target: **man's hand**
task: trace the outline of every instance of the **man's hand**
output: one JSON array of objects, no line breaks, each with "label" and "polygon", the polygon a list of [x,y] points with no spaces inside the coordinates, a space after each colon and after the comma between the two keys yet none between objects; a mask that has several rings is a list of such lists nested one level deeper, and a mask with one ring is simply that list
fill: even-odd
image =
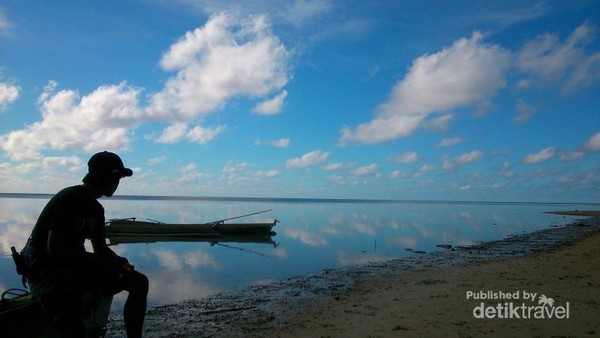
[{"label": "man's hand", "polygon": [[126,257],[116,256],[117,260],[117,263],[127,271],[131,271],[135,269],[134,265],[130,264]]}]

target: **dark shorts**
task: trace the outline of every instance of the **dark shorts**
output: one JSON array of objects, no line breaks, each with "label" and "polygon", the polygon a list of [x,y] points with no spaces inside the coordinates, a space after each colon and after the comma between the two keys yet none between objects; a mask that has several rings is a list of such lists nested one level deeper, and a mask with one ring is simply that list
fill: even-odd
[{"label": "dark shorts", "polygon": [[83,257],[76,262],[47,262],[46,267],[41,272],[38,279],[31,284],[31,289],[32,293],[35,298],[40,298],[44,295],[61,294],[69,293],[80,294],[94,290],[100,290],[103,296],[108,297],[125,290],[130,291],[135,288],[142,287],[144,283],[147,284],[147,280],[146,276],[134,270],[129,269],[118,263],[111,258],[107,258],[91,253],[86,253]]}]

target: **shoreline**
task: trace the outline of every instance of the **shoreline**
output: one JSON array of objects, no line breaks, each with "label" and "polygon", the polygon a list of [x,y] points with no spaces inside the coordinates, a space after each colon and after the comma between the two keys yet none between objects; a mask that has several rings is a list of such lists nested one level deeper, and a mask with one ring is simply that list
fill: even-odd
[{"label": "shoreline", "polygon": [[[549,254],[564,248],[570,248],[586,238],[600,238],[600,217],[581,219],[565,226],[545,229],[466,247],[455,247],[442,251],[357,266],[328,270],[309,276],[301,276],[267,284],[251,286],[238,291],[221,293],[204,298],[148,309],[145,325],[145,337],[188,337],[311,336],[344,336],[356,331],[339,332],[339,325],[348,326],[353,322],[342,324],[350,316],[360,323],[368,323],[381,316],[373,311],[377,306],[370,305],[365,308],[360,304],[335,312],[343,303],[377,290],[381,291],[379,297],[389,300],[386,288],[397,293],[392,299],[407,298],[406,291],[392,289],[391,285],[396,285],[406,278],[421,278],[421,283],[410,294],[418,294],[431,287],[446,288],[450,286],[446,280],[455,278],[465,271],[494,263],[511,264],[519,259]],[[124,337],[122,317],[117,315],[111,317],[107,337]],[[415,334],[412,324],[396,323],[392,331],[380,332],[374,336]],[[417,322],[430,315],[426,312],[420,316],[404,315],[405,323]],[[464,329],[469,316],[445,329]],[[499,279],[496,284],[479,286],[483,291],[496,289],[501,284]],[[364,324],[366,330],[362,336],[379,331]],[[436,301],[434,308],[443,305],[445,298],[440,296]],[[437,276],[421,277],[436,273],[446,274],[444,278]],[[368,297],[360,302],[368,305],[372,299]],[[560,295],[546,291],[557,299]],[[388,310],[390,306],[386,306],[376,312]],[[469,334],[476,336],[481,335],[482,331]],[[417,307],[422,303],[413,299]],[[394,316],[391,321],[399,321]],[[404,308],[406,304],[396,307]]]}]

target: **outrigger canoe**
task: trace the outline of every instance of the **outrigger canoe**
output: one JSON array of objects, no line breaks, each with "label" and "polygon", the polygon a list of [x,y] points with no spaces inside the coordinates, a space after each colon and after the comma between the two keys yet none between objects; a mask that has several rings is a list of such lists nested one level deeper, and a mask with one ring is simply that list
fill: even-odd
[{"label": "outrigger canoe", "polygon": [[143,243],[177,242],[201,242],[208,243],[212,246],[218,244],[244,244],[248,243],[255,244],[269,244],[277,247],[277,245],[272,236],[276,234],[272,231],[271,233],[249,234],[213,234],[209,235],[205,234],[199,235],[179,235],[177,236],[154,234],[147,235],[143,234],[130,235],[115,234],[113,233],[105,235],[108,240],[108,245]]},{"label": "outrigger canoe", "polygon": [[221,221],[209,223],[191,224],[185,224],[165,223],[151,220],[145,221],[140,221],[133,218],[115,219],[109,221],[105,227],[106,236],[138,236],[142,235],[147,236],[163,236],[176,237],[199,236],[213,237],[235,235],[272,235],[272,229],[278,221],[259,223],[226,223]]}]

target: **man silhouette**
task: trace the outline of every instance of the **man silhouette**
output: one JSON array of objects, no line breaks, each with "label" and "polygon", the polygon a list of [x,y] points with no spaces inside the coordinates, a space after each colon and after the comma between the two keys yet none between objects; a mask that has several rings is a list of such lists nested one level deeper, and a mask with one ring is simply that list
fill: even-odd
[{"label": "man silhouette", "polygon": [[[82,293],[92,290],[98,290],[101,297],[109,297],[124,290],[129,292],[124,308],[124,320],[128,337],[141,337],[146,308],[146,302],[149,282],[146,276],[135,270],[126,259],[115,254],[106,244],[104,229],[105,222],[104,209],[97,199],[103,196],[111,197],[118,187],[121,178],[132,176],[132,170],[124,167],[122,160],[116,154],[104,151],[93,155],[88,162],[89,171],[83,179],[83,184],[66,188],[57,193],[48,203],[40,214],[23,253],[26,265],[30,268],[28,277],[33,297],[41,300],[43,307],[50,316],[62,337],[80,337],[84,336],[82,304]],[[90,240],[94,253],[87,252],[83,246],[86,239]]]}]

